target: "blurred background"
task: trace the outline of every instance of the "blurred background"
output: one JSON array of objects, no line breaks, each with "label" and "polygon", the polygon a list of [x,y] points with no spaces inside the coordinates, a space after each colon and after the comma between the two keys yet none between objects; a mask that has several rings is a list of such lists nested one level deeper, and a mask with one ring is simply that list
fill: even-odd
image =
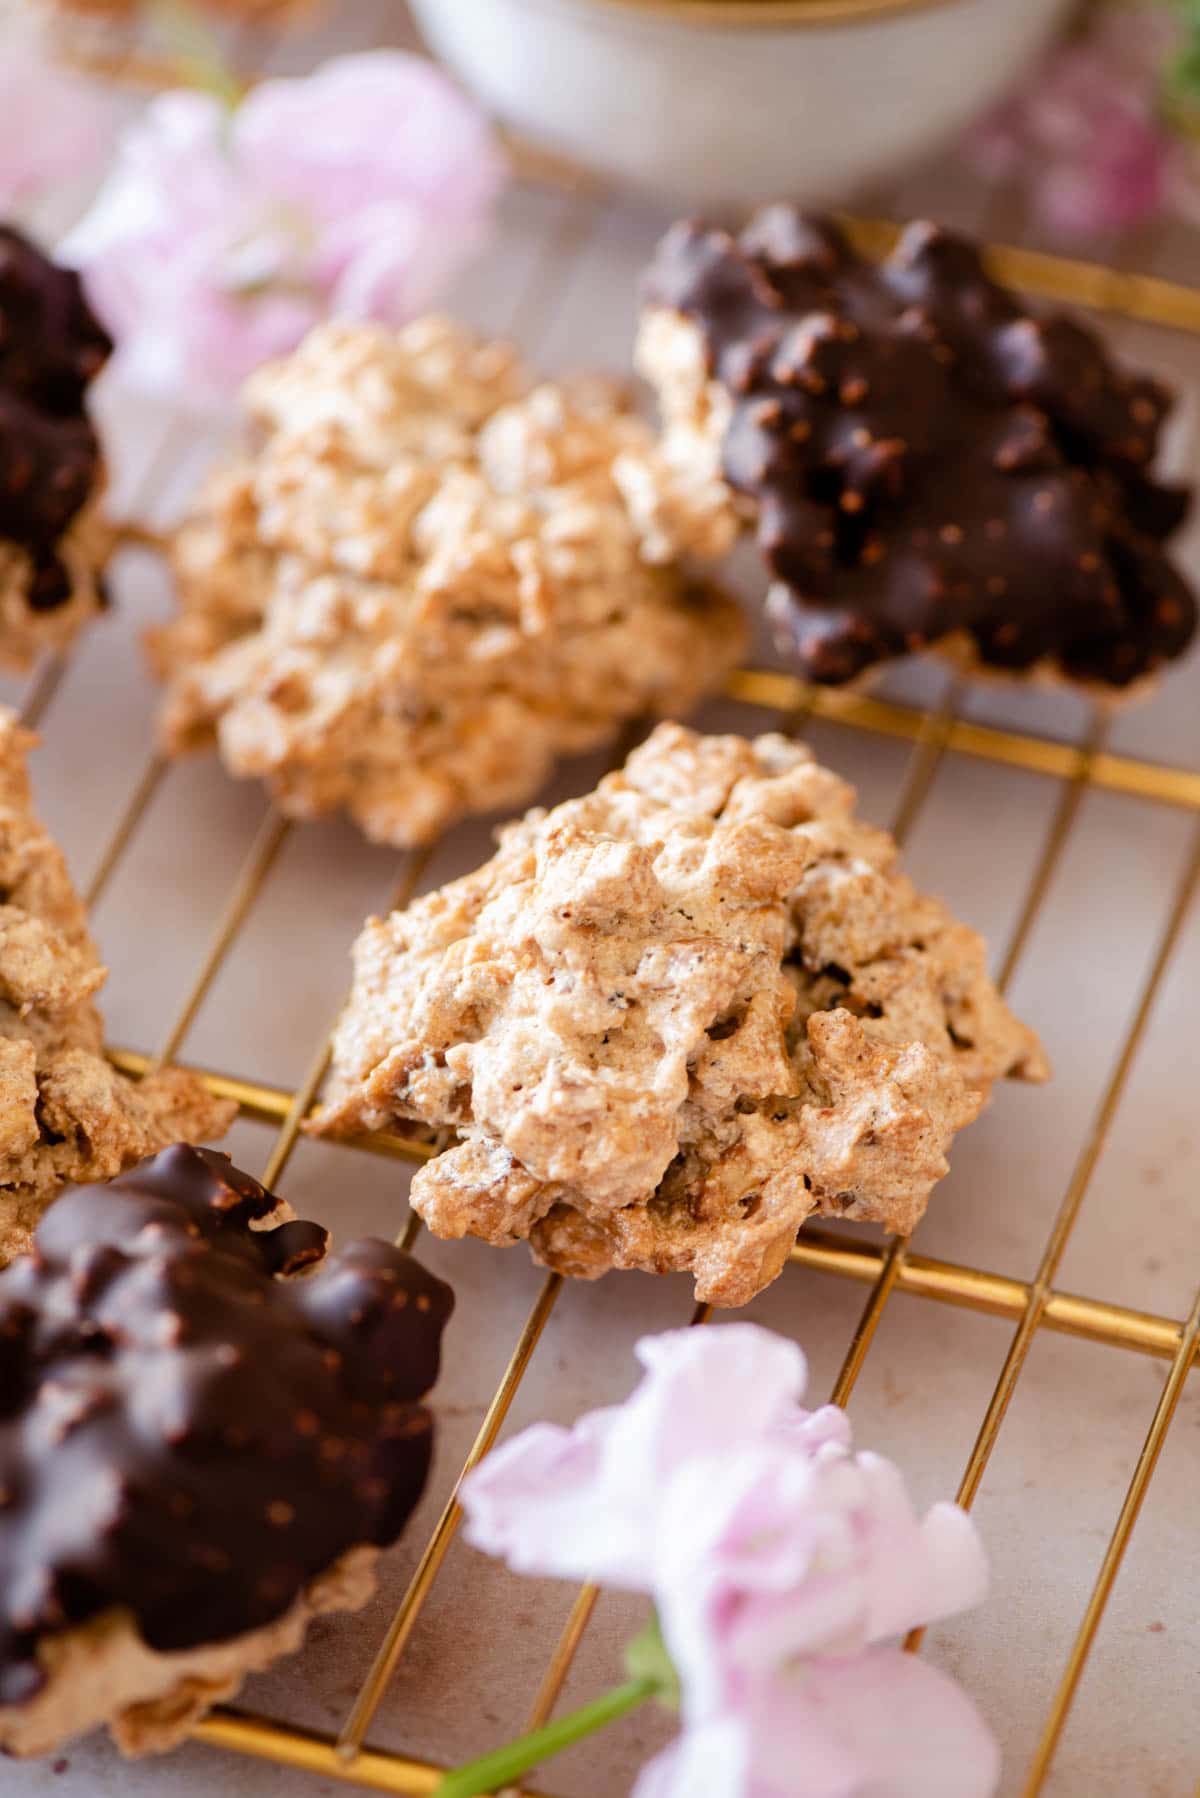
[{"label": "blurred background", "polygon": [[[0,18],[16,80],[12,45],[31,43],[87,73],[119,83],[128,107],[142,93],[180,83],[248,82],[269,73],[308,74],[331,54],[380,46],[430,50],[523,147],[558,159],[561,173],[604,177],[688,206],[730,206],[776,196],[883,211],[899,180],[922,179],[945,206],[957,187],[992,191],[1000,217],[1025,208],[1029,241],[1111,257],[1129,234],[1196,219],[1200,205],[1196,125],[1200,80],[1200,9],[1195,0],[710,0],[410,0],[168,0],[6,0]],[[1191,245],[1182,235],[1175,246],[1182,274]]]}]

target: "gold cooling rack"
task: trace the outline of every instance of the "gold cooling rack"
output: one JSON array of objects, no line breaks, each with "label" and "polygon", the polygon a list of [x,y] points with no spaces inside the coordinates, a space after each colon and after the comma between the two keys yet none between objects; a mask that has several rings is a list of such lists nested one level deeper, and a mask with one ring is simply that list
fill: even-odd
[{"label": "gold cooling rack", "polygon": [[[1038,1331],[1055,1331],[1161,1360],[1165,1377],[1092,1589],[1052,1697],[1022,1792],[1029,1798],[1042,1789],[1096,1633],[1200,1342],[1200,1292],[1186,1319],[1158,1315],[1057,1289],[1056,1278],[1200,878],[1200,771],[1108,752],[1107,717],[1098,709],[1078,741],[1068,742],[976,724],[957,716],[958,685],[932,713],[845,692],[814,691],[780,671],[743,670],[730,680],[731,695],[767,713],[771,724],[795,730],[810,716],[912,745],[891,825],[899,839],[912,830],[944,757],[971,756],[1055,781],[1059,796],[1000,963],[998,985],[1009,985],[1058,869],[1088,788],[1104,789],[1192,815],[1191,849],[1164,928],[1032,1278],[1023,1282],[980,1267],[921,1256],[904,1237],[883,1248],[842,1231],[805,1228],[791,1254],[792,1270],[815,1269],[865,1285],[866,1299],[832,1392],[838,1404],[849,1400],[891,1295],[901,1289],[922,1298],[1007,1318],[1014,1324],[1009,1349],[960,1482],[959,1500],[972,1504]],[[194,1728],[202,1742],[374,1791],[429,1795],[444,1769],[367,1743],[372,1720],[430,1594],[461,1520],[455,1482],[340,1734],[332,1737],[240,1711],[219,1709]],[[1200,333],[1200,296],[1187,289],[1053,259],[1000,250],[994,260],[1028,287]],[[176,1051],[231,948],[292,825],[270,812],[247,854],[189,994],[153,1056],[130,1048],[111,1051],[116,1065],[134,1075]],[[329,1058],[326,1042],[296,1091],[258,1083],[218,1070],[197,1070],[214,1092],[237,1100],[244,1115],[277,1129],[263,1180],[278,1183],[318,1092]],[[561,1276],[549,1274],[540,1288],[464,1465],[463,1474],[492,1448],[561,1292]],[[598,1596],[592,1587],[581,1589],[528,1712],[531,1727],[552,1713]],[[128,800],[91,883],[89,903],[107,886],[166,770],[152,757]],[[52,699],[63,668],[55,662],[34,674],[22,710],[35,723]],[[409,855],[394,903],[404,905],[413,894],[431,851]],[[416,1159],[431,1151],[378,1136],[360,1145],[370,1152]],[[414,1217],[403,1240],[409,1247],[421,1227]]]}]

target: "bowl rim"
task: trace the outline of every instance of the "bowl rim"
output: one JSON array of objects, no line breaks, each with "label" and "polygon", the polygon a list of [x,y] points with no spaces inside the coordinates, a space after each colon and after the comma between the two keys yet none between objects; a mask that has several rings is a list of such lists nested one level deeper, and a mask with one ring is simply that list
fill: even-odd
[{"label": "bowl rim", "polygon": [[591,0],[591,4],[618,12],[638,13],[689,25],[706,26],[724,30],[791,29],[862,25],[965,5],[967,0]]}]

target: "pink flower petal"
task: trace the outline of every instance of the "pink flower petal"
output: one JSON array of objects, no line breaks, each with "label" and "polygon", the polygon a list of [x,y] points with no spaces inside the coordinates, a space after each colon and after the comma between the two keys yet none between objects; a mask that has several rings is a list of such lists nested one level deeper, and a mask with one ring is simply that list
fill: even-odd
[{"label": "pink flower petal", "polygon": [[1096,8],[1086,35],[1052,51],[1037,75],[969,132],[964,146],[979,172],[992,179],[1023,178],[1030,187],[1037,213],[1056,237],[1083,238],[1127,229],[1169,202],[1175,143],[1159,118],[1159,85],[1163,61],[1180,27],[1166,6]]},{"label": "pink flower petal", "polygon": [[604,1447],[619,1424],[619,1412],[593,1412],[570,1431],[548,1424],[538,1424],[492,1452],[464,1481],[460,1495],[467,1518],[467,1539],[486,1552],[503,1556],[516,1571],[568,1578],[595,1578],[631,1590],[650,1591],[652,1568],[652,1497],[615,1490],[604,1474]]},{"label": "pink flower petal", "polygon": [[450,230],[459,211],[473,215],[497,193],[504,180],[504,163],[481,112],[432,61],[399,51],[380,50],[335,58],[306,79],[270,80],[254,89],[240,109],[234,126],[237,160],[257,171],[260,180],[274,192],[320,212],[326,221],[381,198],[407,196],[437,203]]},{"label": "pink flower petal", "polygon": [[114,125],[112,108],[95,87],[69,74],[44,58],[33,41],[25,42],[8,27],[0,65],[0,207],[9,208],[33,198],[51,186],[81,176],[103,159]]},{"label": "pink flower petal", "polygon": [[847,1419],[829,1408],[810,1414],[800,1406],[806,1368],[797,1347],[745,1323],[664,1334],[637,1344],[645,1375],[625,1404],[583,1417],[571,1431],[539,1425],[487,1457],[462,1488],[470,1539],[523,1571],[591,1577],[653,1595],[667,1648],[681,1680],[684,1733],[675,1747],[643,1771],[636,1798],[846,1798],[974,1798],[992,1789],[996,1756],[989,1734],[953,1683],[922,1663],[874,1644],[980,1601],[986,1586],[986,1562],[971,1520],[959,1507],[942,1504],[920,1519],[898,1469],[879,1456],[853,1453]]},{"label": "pink flower petal", "polygon": [[713,1798],[737,1798],[751,1791],[752,1751],[748,1731],[740,1718],[730,1715],[684,1732],[670,1747],[642,1768],[630,1798],[700,1798],[700,1794],[711,1794]]},{"label": "pink flower petal", "polygon": [[429,62],[400,52],[382,51],[337,59],[304,79],[266,82],[252,92],[232,118],[214,96],[183,92],[159,96],[124,135],[109,178],[90,212],[69,239],[65,254],[81,270],[92,302],[118,343],[117,368],[127,379],[205,406],[228,403],[247,374],[265,358],[287,351],[323,316],[373,317],[397,325],[426,308],[480,242],[505,170],[482,113]]},{"label": "pink flower petal", "polygon": [[758,1441],[794,1421],[807,1378],[806,1360],[797,1345],[748,1323],[729,1323],[701,1329],[685,1329],[640,1339],[635,1352],[648,1374],[625,1408],[629,1448],[646,1454],[661,1473],[669,1470],[683,1459],[708,1451],[724,1457],[734,1454],[739,1444]]},{"label": "pink flower petal", "polygon": [[936,1506],[922,1524],[917,1521],[900,1471],[881,1457],[865,1452],[858,1457],[858,1466],[865,1482],[864,1511],[870,1519],[866,1541],[866,1578],[870,1597],[866,1627],[868,1641],[877,1641],[905,1633],[911,1628],[975,1606],[986,1596],[988,1577],[986,1558],[975,1527],[965,1512],[950,1503]]}]

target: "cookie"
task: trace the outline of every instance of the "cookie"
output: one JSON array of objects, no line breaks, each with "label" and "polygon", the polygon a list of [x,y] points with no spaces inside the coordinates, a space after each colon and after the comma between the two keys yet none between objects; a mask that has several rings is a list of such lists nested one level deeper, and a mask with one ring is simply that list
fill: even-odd
[{"label": "cookie", "polygon": [[21,729],[9,713],[0,712],[0,1263],[26,1248],[39,1215],[66,1183],[106,1179],[183,1134],[197,1140],[222,1135],[236,1113],[236,1105],[211,1097],[198,1079],[180,1070],[162,1067],[138,1083],[118,1073],[103,1056],[103,1022],[93,998],[107,976],[61,852],[34,815],[24,757],[36,739]]},{"label": "cookie", "polygon": [[251,378],[245,401],[261,437],[257,448],[217,472],[173,545],[180,616],[151,639],[152,658],[167,683],[160,736],[170,754],[215,743],[230,773],[263,778],[285,812],[310,817],[344,807],[371,839],[405,847],[430,840],[461,816],[527,800],[559,757],[598,746],[635,715],[684,711],[721,682],[744,641],[737,605],[671,564],[650,566],[643,540],[658,526],[635,527],[612,472],[618,454],[650,445],[650,434],[607,383],[530,383],[510,350],[433,318],[394,334],[372,325],[323,325],[292,355]]},{"label": "cookie", "polygon": [[910,1230],[921,1215],[955,1133],[977,1115],[997,1078],[1044,1079],[1049,1071],[1035,1035],[1012,1016],[987,975],[983,940],[898,872],[893,839],[854,816],[854,790],[783,735],[705,737],[665,723],[592,793],[510,825],[490,863],[386,919],[369,921],[356,946],[354,990],[335,1037],[332,1081],[315,1131],[334,1136],[423,1125],[448,1133],[456,1144],[415,1173],[411,1201],[435,1234],[507,1244],[527,1238],[539,1263],[588,1279],[616,1267],[692,1273],[698,1298],[724,1307],[744,1304],[779,1274],[801,1224],[814,1211]]},{"label": "cookie", "polygon": [[454,1303],[450,1289],[393,1246],[366,1238],[325,1257],[326,1231],[304,1221],[221,1154],[178,1144],[109,1185],[80,1187],[62,1197],[38,1228],[33,1251],[0,1274],[0,1748],[36,1755],[103,1723],[129,1754],[169,1748],[210,1705],[236,1690],[243,1676],[298,1646],[313,1615],[361,1606],[371,1594],[376,1554],[396,1540],[424,1489],[432,1448],[432,1417],[420,1401],[437,1378],[440,1335]]},{"label": "cookie", "polygon": [[[766,605],[781,647],[814,682],[844,684],[896,656],[946,643],[958,663],[1010,676],[1049,675],[1111,695],[1129,691],[1182,653],[1195,634],[1196,598],[1163,549],[1186,512],[1189,495],[1155,480],[1152,470],[1171,396],[1156,380],[1118,368],[1095,333],[1063,315],[1036,315],[986,275],[975,245],[930,223],[912,224],[880,264],[860,258],[833,224],[776,205],[760,213],[738,237],[698,224],[676,225],[663,240],[649,270],[637,361],[659,393],[665,431],[653,455],[628,461],[621,476],[635,508],[683,483],[710,496],[708,532],[752,530],[771,576]],[[685,531],[667,540],[670,554],[691,546]]]},{"label": "cookie", "polygon": [[56,266],[16,230],[0,225],[0,667],[21,673],[44,651],[62,649],[105,601],[101,573],[113,538],[99,511],[105,481],[100,445],[86,411],[86,391],[110,353],[112,344],[88,308],[77,273]]}]

